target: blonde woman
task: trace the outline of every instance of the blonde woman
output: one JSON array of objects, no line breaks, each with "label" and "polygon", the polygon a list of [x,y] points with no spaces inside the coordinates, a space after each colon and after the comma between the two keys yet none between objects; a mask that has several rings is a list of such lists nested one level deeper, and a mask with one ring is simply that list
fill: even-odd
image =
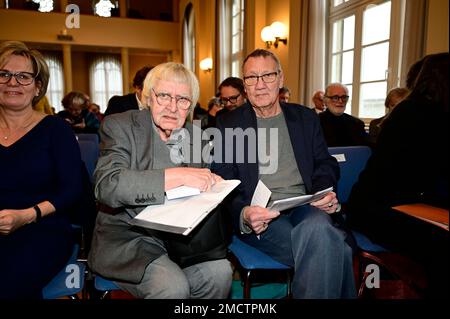
[{"label": "blonde woman", "polygon": [[73,247],[72,233],[68,213],[73,205],[78,201],[82,190],[81,170],[82,166],[79,149],[75,137],[70,128],[62,119],[33,110],[32,105],[45,95],[49,78],[48,67],[39,52],[30,49],[22,42],[8,41],[0,45],[0,252],[1,256],[0,269],[2,276],[0,287],[0,298],[41,298],[42,289],[63,267],[69,258]]}]

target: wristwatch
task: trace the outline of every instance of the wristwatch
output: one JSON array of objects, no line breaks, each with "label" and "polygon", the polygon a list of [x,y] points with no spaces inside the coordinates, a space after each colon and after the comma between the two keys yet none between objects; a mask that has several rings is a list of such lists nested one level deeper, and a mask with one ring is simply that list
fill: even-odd
[{"label": "wristwatch", "polygon": [[41,220],[42,216],[42,214],[41,210],[38,205],[36,205],[33,207],[36,213],[36,216],[35,223],[37,223]]}]

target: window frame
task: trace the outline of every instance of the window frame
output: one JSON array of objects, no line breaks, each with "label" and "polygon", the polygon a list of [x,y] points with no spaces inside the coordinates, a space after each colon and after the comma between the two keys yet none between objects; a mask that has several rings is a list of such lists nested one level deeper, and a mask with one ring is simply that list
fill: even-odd
[{"label": "window frame", "polygon": [[[352,89],[351,104],[347,106],[346,112],[354,116],[359,117],[360,111],[359,105],[361,88],[362,84],[381,81],[362,81],[361,76],[361,66],[363,49],[376,44],[362,45],[363,19],[364,12],[367,7],[372,4],[378,5],[388,1],[391,1],[390,31],[389,40],[375,43],[387,42],[389,46],[388,61],[388,69],[386,73],[387,94],[390,89],[399,86],[400,82],[401,51],[403,38],[404,10],[404,0],[351,0],[334,7],[334,0],[329,0],[328,6],[329,10],[328,24],[327,33],[328,37],[327,68],[326,73],[327,83],[332,82],[333,36],[333,23],[355,14],[355,19],[353,67],[352,83],[350,84]],[[364,122],[369,123],[373,118],[361,118]],[[342,77],[342,70],[340,74]]]}]

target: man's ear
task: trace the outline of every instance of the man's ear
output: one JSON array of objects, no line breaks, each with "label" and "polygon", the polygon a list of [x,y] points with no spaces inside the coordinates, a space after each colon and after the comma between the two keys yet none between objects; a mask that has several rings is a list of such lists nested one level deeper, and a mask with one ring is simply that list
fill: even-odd
[{"label": "man's ear", "polygon": [[282,70],[281,69],[279,76],[280,78],[279,89],[283,87],[284,85],[284,74]]}]

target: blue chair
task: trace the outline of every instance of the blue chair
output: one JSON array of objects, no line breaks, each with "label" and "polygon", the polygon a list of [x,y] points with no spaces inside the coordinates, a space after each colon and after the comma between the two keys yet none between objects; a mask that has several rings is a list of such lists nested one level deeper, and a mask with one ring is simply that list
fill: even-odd
[{"label": "blue chair", "polygon": [[82,159],[85,164],[87,170],[91,180],[91,183],[93,180],[93,175],[99,155],[99,148],[98,143],[92,142],[94,141],[83,140],[79,140],[78,143],[80,148],[81,156]]},{"label": "blue chair", "polygon": [[347,147],[329,147],[328,149],[329,153],[337,159],[340,169],[340,177],[337,188],[337,194],[338,198],[341,203],[346,203],[350,194],[352,187],[358,179],[359,175],[366,165],[366,163],[372,153],[370,148],[366,146],[349,146]]},{"label": "blue chair", "polygon": [[[330,147],[328,148],[330,155],[334,156],[337,160],[340,168],[340,177],[337,188],[337,197],[341,203],[346,203],[348,199],[353,186],[357,181],[361,172],[365,167],[368,160],[372,152],[370,148],[366,146],[348,146],[346,147]],[[386,252],[386,249],[374,243],[364,235],[356,231],[352,231],[357,244],[360,249],[364,251],[375,252]]]},{"label": "blue chair", "polygon": [[97,134],[83,133],[77,133],[76,136],[79,142],[80,141],[91,141],[97,144],[98,146],[99,142],[99,137]]},{"label": "blue chair", "polygon": [[100,299],[104,299],[113,291],[117,290],[121,290],[113,281],[106,279],[99,275],[95,275],[94,284],[94,286],[96,290],[101,292],[102,293],[100,297]]},{"label": "blue chair", "polygon": [[243,299],[249,299],[251,295],[251,285],[253,271],[260,270],[277,270],[286,272],[286,276],[287,290],[286,294],[289,298],[291,294],[291,267],[278,262],[259,250],[241,241],[238,237],[234,235],[231,244],[229,245],[229,249],[239,262],[244,271],[241,275],[241,279],[243,283]]},{"label": "blue chair", "polygon": [[65,297],[69,297],[72,299],[78,299],[78,294],[83,291],[85,279],[85,271],[86,267],[84,263],[77,261],[78,251],[79,253],[79,246],[74,244],[74,248],[71,256],[68,262],[64,268],[43,288],[42,293],[44,299],[55,299]]},{"label": "blue chair", "polygon": [[[382,246],[373,242],[362,233],[352,230],[353,237],[354,237],[359,250],[357,259],[355,261],[355,274],[357,278],[357,282],[359,287],[358,293],[359,297],[363,296],[365,289],[365,281],[367,274],[364,269],[366,264],[375,264],[384,269],[394,278],[402,278],[401,271],[398,271],[397,267],[393,267],[393,262],[398,261],[402,261],[409,263],[404,257],[398,254],[391,252]],[[371,154],[371,149],[366,146],[352,146],[350,147],[329,147],[329,153],[337,158],[340,168],[341,176],[338,182],[338,186],[337,193],[339,200],[343,203],[347,202],[349,195],[354,184],[358,179],[361,172],[365,167],[368,160]]]}]

